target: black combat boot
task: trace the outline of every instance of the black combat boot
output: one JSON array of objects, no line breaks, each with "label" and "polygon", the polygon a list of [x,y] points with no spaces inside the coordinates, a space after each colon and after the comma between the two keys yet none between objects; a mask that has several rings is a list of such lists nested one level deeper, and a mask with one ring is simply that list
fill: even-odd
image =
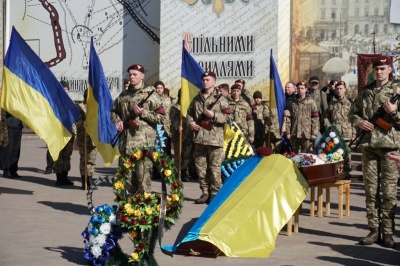
[{"label": "black combat boot", "polygon": [[377,242],[380,241],[380,233],[378,228],[371,228],[370,231],[370,233],[365,237],[361,239],[360,239],[359,243],[362,245],[372,245],[372,244]]},{"label": "black combat boot", "polygon": [[205,194],[203,193],[199,199],[195,200],[195,204],[204,204],[208,202],[209,198],[209,194]]},{"label": "black combat boot", "polygon": [[389,248],[393,248],[395,247],[395,243],[393,239],[392,234],[383,234],[383,246]]},{"label": "black combat boot", "polygon": [[62,173],[56,173],[56,178],[57,178],[56,182],[56,186],[60,186],[64,185],[63,182],[63,180]]},{"label": "black combat boot", "polygon": [[68,179],[68,172],[63,172],[62,175],[62,184],[64,185],[68,185],[73,186],[74,184],[73,182]]}]

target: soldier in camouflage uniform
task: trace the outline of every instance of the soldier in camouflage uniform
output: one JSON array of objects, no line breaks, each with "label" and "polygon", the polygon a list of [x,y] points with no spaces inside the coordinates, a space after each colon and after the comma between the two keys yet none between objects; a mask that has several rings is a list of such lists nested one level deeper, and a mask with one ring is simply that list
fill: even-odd
[{"label": "soldier in camouflage uniform", "polygon": [[[266,137],[265,141],[274,151],[274,153],[280,153],[281,149],[282,143],[281,135],[279,127],[278,115],[277,108],[273,108],[271,109],[270,118],[270,123],[269,127],[268,124],[265,129],[266,131]],[[281,130],[285,130],[285,122],[286,124],[285,120],[284,123]]]},{"label": "soldier in camouflage uniform", "polygon": [[[119,162],[120,167],[123,163],[122,158],[126,156],[128,152],[135,148],[154,147],[156,136],[156,125],[164,123],[165,110],[162,106],[161,98],[155,93],[151,94],[143,106],[139,106],[140,102],[148,97],[151,92],[156,89],[152,86],[147,86],[144,82],[144,67],[138,64],[133,64],[127,70],[129,75],[130,83],[129,89],[122,92],[115,100],[111,112],[111,118],[116,127],[119,132],[124,132],[120,135],[119,142],[119,149],[121,156]],[[131,178],[127,180],[127,186],[128,190],[131,194],[140,193],[151,193],[151,181],[152,163],[149,158],[145,158],[138,165]],[[138,126],[136,130],[130,126],[123,124],[130,119]]]},{"label": "soldier in camouflage uniform", "polygon": [[308,92],[308,96],[314,99],[319,113],[320,125],[320,132],[322,133],[325,131],[324,122],[323,120],[325,116],[328,109],[328,105],[327,96],[325,92],[320,89],[319,90],[320,81],[318,77],[314,76],[312,76],[309,80],[310,88],[309,86]]},{"label": "soldier in camouflage uniform", "polygon": [[245,89],[245,80],[241,79],[235,81],[235,84],[238,84],[240,87],[241,91],[241,95],[244,100],[251,106],[255,104],[254,100],[251,96],[249,92]]},{"label": "soldier in camouflage uniform", "polygon": [[348,146],[350,142],[355,136],[355,128],[351,124],[348,117],[352,102],[346,97],[346,85],[344,81],[337,81],[335,87],[337,94],[337,96],[332,98],[329,104],[329,107],[324,120],[325,126],[326,128],[333,124],[335,125],[338,130],[341,134],[346,143],[346,148],[348,153],[348,157],[345,161],[345,165],[344,168],[347,180],[350,178],[351,164],[351,157],[350,150]]},{"label": "soldier in camouflage uniform", "polygon": [[[69,141],[61,151],[60,151],[58,159],[54,161],[53,170],[56,174],[56,186],[70,185],[71,187],[74,183],[68,179],[68,172],[70,171],[71,167],[71,156],[73,151],[73,147],[76,133],[76,126],[77,125],[73,124],[73,132],[72,136]],[[61,80],[60,82],[64,88],[64,89],[68,94],[69,90],[69,85],[67,81]]]},{"label": "soldier in camouflage uniform", "polygon": [[[399,155],[398,151],[400,144],[400,113],[398,113],[399,101],[394,104],[390,102],[389,98],[398,93],[398,88],[393,82],[389,80],[389,76],[392,70],[391,65],[391,58],[387,56],[379,56],[374,59],[373,64],[376,80],[364,87],[355,100],[350,110],[349,118],[351,122],[358,130],[363,130],[367,132],[361,140],[360,144],[363,160],[362,164],[363,174],[363,179],[365,187],[367,216],[370,233],[365,237],[359,240],[361,245],[370,245],[380,240],[380,233],[383,233],[383,245],[386,247],[394,247],[395,245],[392,235],[395,231],[394,224],[395,209],[397,204],[397,187],[398,173],[396,167],[396,163],[386,156],[390,153]],[[381,105],[386,113],[379,122],[385,122],[393,126],[389,129],[384,130],[379,126],[374,126],[369,120]],[[380,188],[382,193],[382,200],[380,196]],[[385,123],[378,123],[382,126]]]},{"label": "soldier in camouflage uniform", "polygon": [[[190,179],[189,163],[192,161],[193,163],[193,152],[192,154],[193,146],[193,136],[192,131],[189,127],[186,120],[181,116],[180,105],[180,91],[179,89],[177,102],[171,106],[169,114],[170,114],[170,122],[171,138],[173,146],[174,152],[174,158],[175,164],[178,168],[179,161],[180,159],[181,178],[182,181],[189,181]],[[182,134],[182,145],[180,145],[180,137]],[[179,124],[182,118],[182,126]]]},{"label": "soldier in camouflage uniform", "polygon": [[218,88],[219,93],[223,95],[225,98],[229,99],[229,85],[225,83],[218,85],[217,90]]},{"label": "soldier in camouflage uniform", "polygon": [[300,82],[296,84],[298,91],[298,96],[297,100],[292,102],[288,109],[289,114],[286,126],[286,136],[291,142],[294,153],[311,152],[312,148],[312,143],[316,138],[317,134],[319,130],[319,116],[317,107],[315,101],[310,97],[306,93],[306,82]]},{"label": "soldier in camouflage uniform", "polygon": [[255,131],[254,142],[254,146],[257,150],[258,147],[263,147],[264,145],[265,138],[266,134],[266,127],[271,124],[269,116],[269,108],[267,104],[262,102],[262,94],[259,90],[253,93],[253,98],[255,102],[253,113],[254,125]]},{"label": "soldier in camouflage uniform", "polygon": [[89,188],[91,184],[90,180],[91,180],[95,169],[97,153],[97,149],[89,135],[87,133],[84,127],[84,121],[86,120],[87,104],[87,96],[88,90],[87,92],[87,88],[84,92],[84,98],[83,102],[77,105],[80,115],[76,121],[77,133],[77,146],[79,147],[80,163],[80,172],[82,184],[82,189],[86,189],[84,184],[86,179],[87,188]]},{"label": "soldier in camouflage uniform", "polygon": [[248,103],[241,97],[241,92],[240,87],[237,83],[231,86],[231,96],[229,100],[228,100],[230,108],[232,112],[232,122],[236,123],[250,143],[254,143],[254,136],[255,132],[254,127],[254,122],[252,114],[252,110]]},{"label": "soldier in camouflage uniform", "polygon": [[231,122],[231,112],[229,107],[228,100],[224,97],[219,95],[217,90],[214,88],[216,81],[216,75],[212,72],[205,72],[202,77],[203,90],[198,95],[194,97],[187,111],[187,121],[194,134],[195,151],[194,152],[195,163],[200,186],[202,193],[201,197],[194,202],[197,204],[203,204],[211,201],[218,192],[222,185],[221,178],[221,166],[224,159],[223,143],[224,141],[224,124]]}]

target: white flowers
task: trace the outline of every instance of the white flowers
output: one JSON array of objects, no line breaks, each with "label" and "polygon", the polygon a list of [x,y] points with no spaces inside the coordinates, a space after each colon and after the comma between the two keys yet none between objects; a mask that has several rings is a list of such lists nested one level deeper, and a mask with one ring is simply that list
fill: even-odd
[{"label": "white flowers", "polygon": [[333,138],[334,144],[338,144],[339,143],[339,139],[337,138]]},{"label": "white flowers", "polygon": [[335,138],[336,137],[336,133],[332,131],[329,133],[329,135],[331,138]]},{"label": "white flowers", "polygon": [[341,155],[345,154],[344,153],[344,150],[341,148],[340,148],[336,151]]},{"label": "white flowers", "polygon": [[109,217],[109,222],[114,225],[115,224],[117,223],[116,216],[113,212]]},{"label": "white flowers", "polygon": [[102,254],[102,250],[101,246],[97,245],[93,245],[91,248],[91,252],[95,258],[97,258]]},{"label": "white flowers", "polygon": [[102,234],[106,234],[108,235],[110,233],[111,229],[111,224],[109,223],[105,223],[101,225],[100,228],[100,233]]}]

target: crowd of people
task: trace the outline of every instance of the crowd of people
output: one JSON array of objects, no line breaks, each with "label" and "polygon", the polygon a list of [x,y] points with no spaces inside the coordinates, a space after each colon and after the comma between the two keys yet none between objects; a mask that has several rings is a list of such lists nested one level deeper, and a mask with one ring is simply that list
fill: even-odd
[{"label": "crowd of people", "polygon": [[[180,96],[173,100],[163,82],[159,80],[152,86],[145,83],[145,67],[136,63],[127,68],[129,78],[124,82],[125,88],[115,100],[111,112],[111,119],[120,133],[119,144],[120,158],[119,165],[123,164],[123,159],[132,148],[149,147],[154,146],[157,135],[156,125],[163,124],[167,142],[164,151],[172,156],[179,168],[182,181],[198,180],[201,193],[195,204],[205,204],[211,202],[222,186],[221,175],[221,166],[225,158],[223,149],[224,135],[224,125],[234,123],[240,128],[247,140],[254,148],[271,147],[275,153],[282,153],[286,144],[281,139],[289,140],[294,153],[308,153],[313,151],[313,144],[318,135],[323,133],[330,125],[334,124],[345,141],[347,147],[361,130],[366,133],[360,141],[363,157],[363,177],[365,185],[367,216],[370,233],[359,241],[361,245],[369,245],[382,240],[385,247],[395,246],[392,236],[394,232],[394,212],[396,204],[398,174],[396,164],[400,165],[399,149],[400,133],[400,113],[398,113],[399,101],[391,103],[390,98],[398,93],[396,84],[390,78],[392,58],[385,56],[379,56],[374,60],[375,81],[367,85],[353,102],[346,94],[347,87],[344,81],[330,80],[325,87],[320,88],[321,83],[319,77],[311,76],[308,81],[290,82],[285,83],[286,106],[284,113],[284,124],[280,133],[276,109],[271,109],[264,100],[261,91],[255,91],[251,97],[245,86],[246,82],[242,79],[236,80],[231,86],[226,83],[217,85],[217,75],[213,72],[207,71],[201,76],[203,88],[193,99],[187,111],[187,117],[182,117],[180,109]],[[82,180],[82,188],[86,189],[85,183],[89,185],[94,172],[97,149],[83,127],[86,110],[86,93],[82,104],[78,104],[81,115],[75,124],[80,157],[80,172]],[[17,169],[20,145],[20,135],[13,132],[21,129],[20,125],[11,121],[6,113],[2,110],[0,128],[0,139],[6,150],[12,145],[13,152],[7,153],[3,160],[3,177],[18,178]],[[127,189],[131,193],[151,193],[151,181],[154,177],[152,162],[147,158],[140,162],[127,183]],[[59,158],[52,165],[52,169],[56,174],[56,186],[73,185],[68,176],[74,137],[61,152]],[[351,161],[350,156],[345,162],[345,177],[350,179]],[[376,109],[383,107],[384,112],[378,120],[374,121]],[[68,83],[62,84],[68,91]],[[132,119],[132,123],[125,122]]]}]

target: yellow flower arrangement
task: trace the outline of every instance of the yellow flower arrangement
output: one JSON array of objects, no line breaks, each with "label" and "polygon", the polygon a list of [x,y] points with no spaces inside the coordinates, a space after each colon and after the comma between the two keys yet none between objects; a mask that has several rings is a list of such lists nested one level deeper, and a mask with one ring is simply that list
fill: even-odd
[{"label": "yellow flower arrangement", "polygon": [[163,153],[158,151],[151,151],[148,149],[143,148],[141,149],[135,149],[128,153],[126,157],[122,158],[123,162],[123,166],[118,168],[118,172],[115,177],[113,189],[114,187],[115,200],[120,207],[117,213],[117,218],[121,223],[121,227],[126,228],[134,244],[134,249],[129,260],[130,263],[141,261],[144,254],[153,255],[160,220],[160,216],[163,211],[161,208],[162,195],[159,193],[149,193],[137,194],[132,197],[128,196],[125,190],[127,180],[135,170],[138,163],[148,157],[158,169],[166,183],[170,185],[170,194],[165,197],[166,201],[165,220],[163,225],[165,229],[169,229],[173,225],[175,220],[181,212],[183,199],[182,190],[183,186],[182,182],[178,180],[176,171],[173,160]]}]

